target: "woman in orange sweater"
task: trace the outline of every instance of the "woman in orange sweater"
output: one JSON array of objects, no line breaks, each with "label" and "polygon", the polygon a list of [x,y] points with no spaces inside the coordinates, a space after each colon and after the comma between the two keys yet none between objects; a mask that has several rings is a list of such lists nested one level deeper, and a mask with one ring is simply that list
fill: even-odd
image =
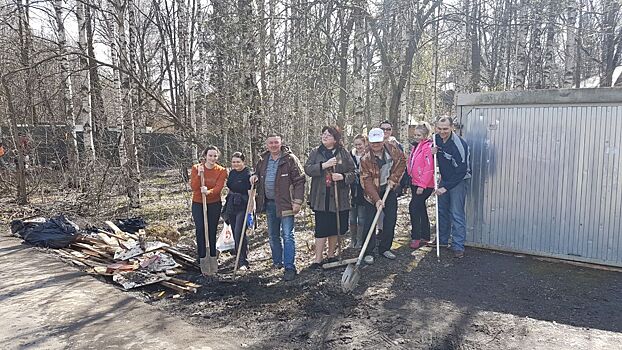
[{"label": "woman in orange sweater", "polygon": [[[201,163],[194,165],[191,171],[191,188],[193,192],[192,202],[192,215],[195,223],[198,254],[198,259],[206,257],[206,253],[205,230],[203,217],[202,194],[206,195],[208,223],[208,230],[210,245],[210,256],[214,257],[217,256],[216,247],[216,238],[219,220],[222,207],[221,194],[227,177],[227,173],[226,169],[216,163],[219,157],[220,153],[216,146],[209,146],[202,152]],[[204,183],[201,185],[201,172],[204,172]]]}]

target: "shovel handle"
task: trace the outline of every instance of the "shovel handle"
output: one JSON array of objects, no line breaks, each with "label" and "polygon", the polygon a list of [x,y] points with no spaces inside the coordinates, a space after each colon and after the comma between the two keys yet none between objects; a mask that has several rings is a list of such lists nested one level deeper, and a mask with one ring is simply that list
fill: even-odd
[{"label": "shovel handle", "polygon": [[[367,236],[359,254],[358,260],[357,261],[356,266],[360,265],[364,256],[365,252],[370,240],[371,236],[375,229],[381,212],[380,210],[376,210],[376,213],[374,219],[368,232]],[[384,204],[386,200],[391,189],[390,185],[387,184],[387,186],[382,199],[383,204]]]},{"label": "shovel handle", "polygon": [[[209,249],[211,245],[210,243],[209,236],[208,231],[209,233],[209,226],[207,208],[206,195],[203,193],[201,193],[202,199],[203,212],[204,228],[204,234],[206,245],[207,250],[206,254],[206,258],[211,257],[211,255]],[[205,179],[204,172],[200,172],[201,182],[201,186],[204,186],[205,182]]]},{"label": "shovel handle", "polygon": [[255,183],[251,183],[251,193],[250,193],[243,221],[243,225],[237,250],[236,259],[233,274],[233,280],[235,280],[236,274],[239,264],[239,260],[242,248],[243,241],[245,237],[245,232],[247,227],[248,215],[250,212],[251,204],[254,200],[256,190],[255,187]]},{"label": "shovel handle", "polygon": [[[341,252],[341,245],[342,241],[341,232],[340,216],[339,207],[338,184],[338,181],[333,181],[334,189],[335,204],[336,214],[337,236],[338,240],[337,251],[337,253],[341,262],[343,259]],[[334,166],[334,171],[332,172],[336,173],[336,166]]]}]

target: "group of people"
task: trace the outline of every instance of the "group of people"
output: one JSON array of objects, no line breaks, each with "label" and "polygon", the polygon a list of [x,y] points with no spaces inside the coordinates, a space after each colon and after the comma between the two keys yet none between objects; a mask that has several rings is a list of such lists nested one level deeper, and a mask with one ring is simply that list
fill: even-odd
[{"label": "group of people", "polygon": [[[352,248],[362,248],[365,240],[369,238],[364,257],[365,264],[373,264],[376,256],[392,260],[397,257],[391,249],[397,220],[398,198],[407,187],[412,193],[409,209],[411,224],[411,248],[415,250],[430,243],[430,227],[426,201],[434,192],[438,197],[439,245],[452,248],[455,258],[463,258],[466,233],[465,200],[470,174],[468,146],[453,130],[454,123],[452,117],[444,116],[436,120],[436,132],[432,136],[432,127],[425,122],[415,126],[414,141],[407,157],[403,147],[392,135],[392,125],[387,120],[364,135],[356,135],[353,140],[354,148],[349,152],[344,145],[341,132],[338,127],[326,126],[322,129],[320,144],[311,151],[304,166],[277,134],[268,135],[266,142],[267,150],[260,156],[253,173],[246,164],[244,155],[238,151],[232,155],[230,172],[218,164],[219,150],[214,146],[207,147],[202,154],[202,162],[192,167],[191,186],[193,193],[192,213],[195,223],[199,258],[218,255],[215,246],[218,223],[222,212],[232,229],[236,247],[240,245],[246,210],[250,208],[266,215],[273,267],[284,270],[283,278],[288,281],[296,278],[294,217],[300,211],[305,199],[306,176],[312,178],[306,204],[314,211],[315,227],[315,257],[309,268],[321,268],[322,264],[338,260],[340,237],[350,231]],[[238,259],[242,270],[250,266],[247,257],[248,245],[244,237]],[[207,201],[209,253],[206,248],[202,201],[203,194]],[[441,181],[436,185],[434,155],[436,155]],[[223,208],[221,194],[226,184],[229,190]],[[381,211],[375,230],[371,230],[377,211]]]}]

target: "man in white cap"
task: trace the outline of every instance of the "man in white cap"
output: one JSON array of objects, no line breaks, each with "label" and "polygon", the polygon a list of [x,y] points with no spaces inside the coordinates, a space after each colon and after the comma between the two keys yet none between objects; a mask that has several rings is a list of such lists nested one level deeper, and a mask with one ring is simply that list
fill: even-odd
[{"label": "man in white cap", "polygon": [[[368,136],[370,146],[361,159],[361,181],[367,202],[365,212],[366,221],[364,235],[368,233],[377,210],[382,210],[384,214],[383,224],[384,228],[377,238],[373,234],[366,250],[364,261],[369,264],[374,263],[373,251],[377,244],[379,254],[388,259],[396,259],[395,254],[390,250],[393,240],[397,217],[397,196],[393,190],[400,181],[406,167],[406,159],[403,152],[391,143],[384,140],[384,131],[378,127],[370,130]],[[384,204],[381,198],[388,185],[391,190]]]}]

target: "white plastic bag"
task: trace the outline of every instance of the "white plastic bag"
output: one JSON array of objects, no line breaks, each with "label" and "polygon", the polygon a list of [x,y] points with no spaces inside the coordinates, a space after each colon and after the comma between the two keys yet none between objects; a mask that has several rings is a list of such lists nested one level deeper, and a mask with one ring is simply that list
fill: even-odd
[{"label": "white plastic bag", "polygon": [[221,252],[235,249],[235,243],[231,227],[230,225],[225,223],[216,243],[216,249]]}]

